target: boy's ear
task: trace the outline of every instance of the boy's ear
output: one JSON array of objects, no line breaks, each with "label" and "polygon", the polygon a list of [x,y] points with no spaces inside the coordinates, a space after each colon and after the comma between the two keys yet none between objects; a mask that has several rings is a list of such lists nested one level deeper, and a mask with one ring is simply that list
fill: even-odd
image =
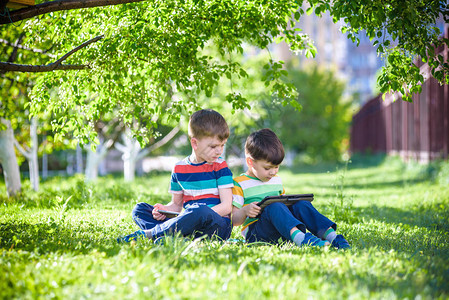
[{"label": "boy's ear", "polygon": [[196,150],[198,146],[198,140],[196,138],[192,138],[190,139],[191,147],[195,150]]},{"label": "boy's ear", "polygon": [[250,157],[246,157],[246,163],[248,167],[252,167],[253,162],[251,158]]}]

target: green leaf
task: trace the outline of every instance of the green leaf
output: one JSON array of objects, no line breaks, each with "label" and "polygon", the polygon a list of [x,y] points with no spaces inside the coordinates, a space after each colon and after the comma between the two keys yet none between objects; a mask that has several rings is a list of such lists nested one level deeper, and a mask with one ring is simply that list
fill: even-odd
[{"label": "green leaf", "polygon": [[306,14],[310,16],[313,12],[313,7],[312,6],[308,8],[307,7]]},{"label": "green leaf", "polygon": [[300,12],[298,11],[297,10],[294,14],[295,19],[296,19],[298,22],[301,16]]}]

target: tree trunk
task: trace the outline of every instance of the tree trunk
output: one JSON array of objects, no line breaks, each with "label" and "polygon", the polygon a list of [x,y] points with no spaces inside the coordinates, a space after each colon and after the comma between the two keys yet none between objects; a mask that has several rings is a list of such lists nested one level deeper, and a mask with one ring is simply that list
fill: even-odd
[{"label": "tree trunk", "polygon": [[87,151],[87,155],[85,173],[85,179],[87,182],[96,180],[98,177],[100,163],[104,160],[112,144],[108,142],[109,143],[103,143],[101,138],[100,143],[97,147],[95,153],[91,148],[89,144]]},{"label": "tree trunk", "polygon": [[74,173],[74,167],[75,161],[73,153],[67,152],[67,164],[66,171],[69,176],[73,175]]},{"label": "tree trunk", "polygon": [[129,153],[123,154],[124,166],[124,180],[129,182],[134,180],[135,178],[135,164],[136,164],[135,160],[135,156],[132,155],[130,151]]},{"label": "tree trunk", "polygon": [[115,145],[116,149],[122,152],[122,159],[124,163],[124,181],[133,181],[135,177],[135,166],[137,159],[137,157],[141,149],[140,145],[137,140],[131,137],[131,133],[128,128],[122,136],[122,140],[124,144],[116,143]]},{"label": "tree trunk", "polygon": [[38,140],[37,129],[38,123],[37,118],[33,117],[31,119],[30,133],[31,143],[31,148],[29,154],[30,154],[28,160],[30,172],[30,180],[32,184],[32,186],[35,191],[39,191],[39,174],[38,151]]},{"label": "tree trunk", "polygon": [[2,164],[5,183],[7,189],[7,193],[8,197],[17,195],[21,190],[21,184],[19,167],[17,161],[14,148],[14,134],[11,125],[10,121],[1,118],[1,122],[8,127],[4,130],[0,131],[0,163]]},{"label": "tree trunk", "polygon": [[30,127],[30,134],[31,144],[30,149],[26,150],[14,139],[14,144],[16,147],[27,160],[29,165],[29,173],[30,181],[34,190],[37,191],[39,190],[39,174],[38,151],[38,141],[37,130],[38,122],[36,117],[32,117]]},{"label": "tree trunk", "polygon": [[95,181],[98,177],[98,167],[99,157],[97,153],[97,152],[92,151],[89,146],[89,148],[87,151],[86,163],[85,174],[85,180],[86,182]]},{"label": "tree trunk", "polygon": [[42,158],[42,178],[46,179],[48,176],[48,156],[44,151]]},{"label": "tree trunk", "polygon": [[176,126],[163,138],[146,149],[142,149],[139,143],[136,139],[131,138],[131,133],[129,129],[122,135],[122,139],[125,145],[118,143],[115,144],[116,149],[123,153],[122,158],[124,162],[124,177],[125,181],[131,181],[135,179],[136,166],[137,162],[156,149],[163,146],[176,136],[180,129],[180,127]]},{"label": "tree trunk", "polygon": [[78,143],[76,150],[76,173],[83,173],[83,156],[82,149]]}]

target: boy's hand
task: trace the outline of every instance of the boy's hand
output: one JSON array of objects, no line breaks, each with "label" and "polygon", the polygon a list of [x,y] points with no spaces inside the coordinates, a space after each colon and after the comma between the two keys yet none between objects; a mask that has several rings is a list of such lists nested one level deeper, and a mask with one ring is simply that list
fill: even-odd
[{"label": "boy's hand", "polygon": [[255,218],[256,217],[260,214],[261,210],[261,208],[256,204],[258,203],[253,202],[244,207],[246,215],[247,216],[251,218]]},{"label": "boy's hand", "polygon": [[154,210],[153,208],[152,214],[154,219],[157,220],[161,221],[166,219],[166,217],[165,215],[158,212],[159,208],[161,210],[167,210],[167,208],[163,205],[159,203],[158,203],[154,205]]}]

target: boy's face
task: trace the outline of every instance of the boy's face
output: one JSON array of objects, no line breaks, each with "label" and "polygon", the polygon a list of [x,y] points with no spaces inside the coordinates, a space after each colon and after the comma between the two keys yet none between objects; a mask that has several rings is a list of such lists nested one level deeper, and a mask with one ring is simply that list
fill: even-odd
[{"label": "boy's face", "polygon": [[250,176],[255,177],[264,182],[267,182],[277,174],[279,170],[279,165],[274,165],[271,163],[265,160],[254,160],[248,157],[247,157],[246,161],[248,166],[248,169],[247,174]]},{"label": "boy's face", "polygon": [[224,147],[228,139],[222,140],[215,136],[216,137],[212,137],[192,138],[191,140],[191,144],[196,157],[196,163],[204,162],[205,161],[209,163],[213,162],[220,157],[224,150]]}]

